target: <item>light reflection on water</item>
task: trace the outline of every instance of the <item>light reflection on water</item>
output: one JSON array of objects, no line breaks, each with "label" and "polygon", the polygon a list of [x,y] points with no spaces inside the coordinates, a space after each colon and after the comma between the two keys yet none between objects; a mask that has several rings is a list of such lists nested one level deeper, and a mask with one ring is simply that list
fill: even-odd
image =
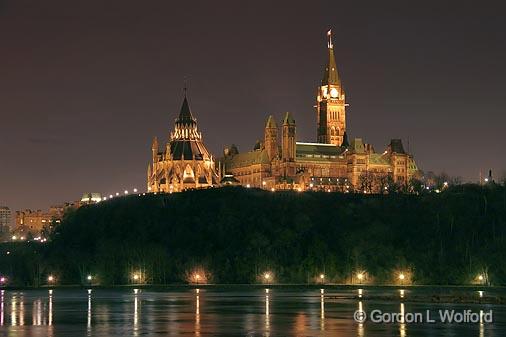
[{"label": "light reflection on water", "polygon": [[[419,290],[381,289],[340,289],[336,288],[310,289],[272,288],[267,289],[247,288],[235,289],[217,288],[152,290],[148,289],[125,289],[119,290],[89,289],[26,290],[22,291],[0,290],[0,331],[12,331],[17,336],[67,336],[71,335],[104,336],[139,336],[148,334],[205,336],[212,335],[256,336],[351,336],[355,337],[376,336],[423,336],[431,334],[441,336],[470,336],[474,337],[497,336],[506,328],[506,307],[498,305],[476,304],[446,304],[410,302]],[[494,323],[458,324],[417,324],[406,322],[405,314],[415,311],[448,309],[460,310],[470,309],[483,315],[485,311],[494,310]],[[352,320],[355,310],[367,311],[380,308],[383,312],[400,312],[401,321],[389,324],[359,323]],[[390,294],[391,299],[386,301],[373,295],[378,294]],[[483,293],[474,292],[477,299],[482,299]]]}]

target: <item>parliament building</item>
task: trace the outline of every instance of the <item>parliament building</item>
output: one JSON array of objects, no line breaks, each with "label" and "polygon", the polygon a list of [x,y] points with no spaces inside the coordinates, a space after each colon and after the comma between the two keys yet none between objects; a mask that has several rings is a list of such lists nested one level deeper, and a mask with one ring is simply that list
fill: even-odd
[{"label": "parliament building", "polygon": [[252,151],[240,153],[235,145],[227,146],[224,150],[223,157],[215,161],[203,143],[202,136],[197,130],[197,123],[191,112],[185,95],[180,113],[175,125],[175,129],[164,149],[160,151],[158,140],[154,139],[152,149],[152,162],[148,169],[148,190],[154,192],[161,191],[165,192],[180,191],[185,189],[213,187],[228,184],[235,184],[272,190],[317,190],[351,192],[380,193],[395,186],[403,188],[407,187],[410,179],[417,175],[419,171],[411,154],[406,152],[400,139],[392,139],[381,153],[376,152],[372,145],[366,143],[360,138],[348,139],[346,119],[346,94],[337,70],[334,54],[331,32],[327,32],[327,46],[328,58],[321,84],[317,87],[315,110],[317,124],[315,142],[297,142],[297,124],[291,113],[285,113],[279,124],[272,115],[267,117],[262,141],[257,142]]}]

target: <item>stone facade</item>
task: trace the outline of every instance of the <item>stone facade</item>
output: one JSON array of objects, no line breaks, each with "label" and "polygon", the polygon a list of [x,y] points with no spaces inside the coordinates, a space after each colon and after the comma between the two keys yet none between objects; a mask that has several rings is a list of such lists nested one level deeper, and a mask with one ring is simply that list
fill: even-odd
[{"label": "stone facade", "polygon": [[152,163],[148,166],[147,179],[147,188],[149,192],[165,192],[169,193],[182,191],[187,189],[208,188],[219,184],[219,179],[215,165],[215,161],[203,143],[202,136],[197,127],[197,121],[191,112],[185,90],[185,94],[182,106],[178,117],[176,120],[174,130],[164,148],[160,149],[156,136],[153,140],[152,145]]},{"label": "stone facade", "polygon": [[0,240],[6,238],[10,232],[11,224],[11,212],[9,208],[5,206],[0,206]]},{"label": "stone facade", "polygon": [[288,111],[284,116],[280,129],[272,115],[268,117],[264,131],[264,141],[256,144],[252,152],[240,153],[235,146],[225,147],[224,156],[220,161],[220,173],[234,176],[242,185],[270,189],[324,190],[329,191],[358,191],[368,193],[379,193],[394,187],[407,187],[409,180],[419,172],[412,156],[406,152],[400,139],[392,139],[386,147],[384,152],[376,153],[372,145],[366,143],[360,138],[355,138],[349,142],[346,130],[346,97],[337,69],[333,49],[332,36],[329,30],[327,43],[328,53],[328,61],[321,84],[317,89],[315,110],[317,123],[316,142],[296,142],[296,122]]},{"label": "stone facade", "polygon": [[56,223],[60,223],[64,215],[65,207],[63,206],[51,206],[48,211],[26,209],[22,211],[16,211],[16,222],[14,232],[14,236],[27,238],[30,236],[37,237],[44,229],[48,229]]}]

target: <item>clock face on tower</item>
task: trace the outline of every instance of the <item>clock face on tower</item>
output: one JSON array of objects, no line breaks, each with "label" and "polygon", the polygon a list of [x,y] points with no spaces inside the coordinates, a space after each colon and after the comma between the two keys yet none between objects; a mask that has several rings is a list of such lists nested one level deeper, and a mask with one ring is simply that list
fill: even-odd
[{"label": "clock face on tower", "polygon": [[332,98],[336,98],[338,97],[338,93],[337,89],[333,88],[330,90],[330,94]]}]

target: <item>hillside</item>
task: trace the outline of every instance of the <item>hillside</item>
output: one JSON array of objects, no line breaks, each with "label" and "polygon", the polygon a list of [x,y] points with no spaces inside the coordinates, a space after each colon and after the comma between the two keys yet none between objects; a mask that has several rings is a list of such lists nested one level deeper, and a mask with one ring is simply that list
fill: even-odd
[{"label": "hillside", "polygon": [[131,282],[132,275],[139,272],[146,282],[159,284],[188,281],[196,271],[202,275],[202,282],[227,283],[256,283],[264,272],[271,272],[271,283],[298,283],[315,282],[319,274],[324,273],[326,282],[350,282],[357,271],[366,271],[368,283],[395,283],[399,271],[410,276],[405,282],[420,284],[471,284],[478,274],[486,274],[491,284],[506,284],[506,266],[502,262],[506,257],[506,192],[504,186],[486,187],[462,185],[439,194],[432,193],[419,196],[402,194],[374,195],[326,193],[269,192],[260,190],[237,188],[211,189],[164,195],[128,196],[81,208],[69,214],[53,234],[52,240],[41,252],[40,272],[36,276],[42,280],[50,273],[56,275],[61,283],[80,283],[90,273],[100,284],[125,284]]}]

